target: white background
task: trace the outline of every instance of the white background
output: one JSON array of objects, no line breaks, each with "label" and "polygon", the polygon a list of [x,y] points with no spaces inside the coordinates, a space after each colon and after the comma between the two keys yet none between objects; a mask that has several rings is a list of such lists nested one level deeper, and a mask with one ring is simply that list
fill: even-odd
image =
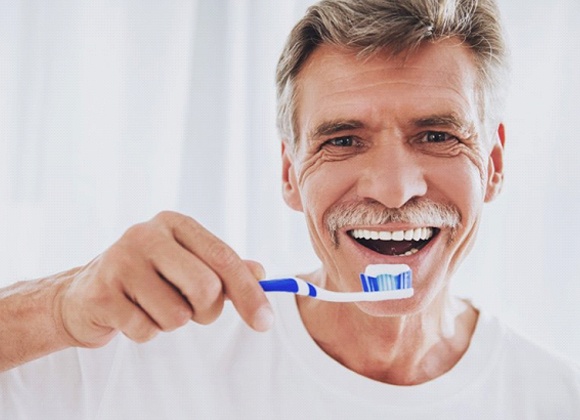
[{"label": "white background", "polygon": [[[310,1],[232,0],[228,1],[44,0],[12,1],[0,0],[0,285],[57,272],[87,262],[115,241],[129,225],[152,218],[159,210],[172,209],[192,215],[233,246],[242,256],[263,262],[271,276],[315,269],[317,262],[311,250],[302,217],[286,208],[280,196],[279,142],[275,128],[274,67],[286,35]],[[506,184],[501,198],[486,207],[477,246],[454,280],[455,290],[502,317],[505,321],[546,346],[580,361],[580,252],[580,175],[577,162],[580,150],[576,123],[580,117],[580,77],[580,4],[572,0],[500,0],[513,48],[513,82],[506,118]]]}]

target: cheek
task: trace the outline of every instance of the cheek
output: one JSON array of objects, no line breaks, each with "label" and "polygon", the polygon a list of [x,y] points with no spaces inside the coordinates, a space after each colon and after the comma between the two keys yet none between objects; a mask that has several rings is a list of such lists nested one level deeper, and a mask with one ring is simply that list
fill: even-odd
[{"label": "cheek", "polygon": [[[326,162],[313,165],[305,169],[299,175],[299,181],[301,193],[301,197],[304,209],[305,215],[310,219],[310,223],[321,226],[323,221],[325,212],[336,203],[349,198],[350,192],[356,184],[356,171],[345,162]],[[315,166],[317,170],[310,170]]]},{"label": "cheek", "polygon": [[471,167],[470,169],[474,171],[476,176],[479,181],[479,184],[482,194],[484,193],[487,182],[488,170],[487,172],[488,160],[485,151],[481,148],[481,144],[477,149],[471,150],[465,154],[465,158],[471,162]]},{"label": "cheek", "polygon": [[[464,155],[448,160],[442,165],[434,173],[431,184],[438,190],[460,210],[462,219],[473,217],[483,203],[484,195],[484,179],[485,173],[481,161]],[[468,220],[462,220],[465,224]]]}]

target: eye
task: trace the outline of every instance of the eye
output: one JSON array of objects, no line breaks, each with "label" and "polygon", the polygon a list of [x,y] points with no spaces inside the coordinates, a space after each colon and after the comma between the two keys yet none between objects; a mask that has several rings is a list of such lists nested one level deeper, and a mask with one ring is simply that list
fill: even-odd
[{"label": "eye", "polygon": [[336,146],[337,147],[351,147],[355,145],[356,143],[355,139],[351,136],[346,136],[342,137],[339,137],[331,139],[325,142],[326,145]]},{"label": "eye", "polygon": [[424,134],[423,141],[427,143],[440,143],[455,139],[455,136],[453,136],[445,132],[433,131],[429,131]]}]

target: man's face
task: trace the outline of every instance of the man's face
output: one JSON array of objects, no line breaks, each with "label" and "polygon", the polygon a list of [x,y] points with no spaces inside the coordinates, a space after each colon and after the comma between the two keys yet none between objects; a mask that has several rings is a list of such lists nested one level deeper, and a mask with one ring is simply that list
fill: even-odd
[{"label": "man's face", "polygon": [[305,214],[314,248],[322,262],[327,289],[343,291],[360,291],[359,275],[368,264],[401,263],[409,265],[413,271],[414,297],[406,300],[358,304],[365,312],[384,315],[411,313],[424,307],[443,293],[451,275],[472,245],[477,229],[483,202],[491,200],[500,189],[502,177],[503,126],[495,133],[484,133],[479,116],[476,89],[476,69],[469,51],[454,39],[423,46],[413,54],[390,59],[386,54],[358,59],[355,53],[325,45],[316,49],[306,62],[297,79],[297,108],[298,146],[283,144],[284,195],[289,206]]}]

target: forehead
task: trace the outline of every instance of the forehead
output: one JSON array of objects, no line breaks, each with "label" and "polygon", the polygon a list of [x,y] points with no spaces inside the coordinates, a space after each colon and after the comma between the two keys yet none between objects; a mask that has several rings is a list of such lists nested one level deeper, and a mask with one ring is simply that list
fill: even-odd
[{"label": "forehead", "polygon": [[326,45],[319,46],[307,60],[296,79],[296,122],[300,137],[325,120],[352,119],[360,120],[370,127],[374,125],[379,129],[402,123],[408,119],[415,119],[430,115],[444,114],[453,115],[475,123],[477,119],[477,70],[471,52],[456,40],[450,39],[422,46],[414,53],[392,57],[384,52],[367,57],[361,57],[355,52],[342,48]]}]

